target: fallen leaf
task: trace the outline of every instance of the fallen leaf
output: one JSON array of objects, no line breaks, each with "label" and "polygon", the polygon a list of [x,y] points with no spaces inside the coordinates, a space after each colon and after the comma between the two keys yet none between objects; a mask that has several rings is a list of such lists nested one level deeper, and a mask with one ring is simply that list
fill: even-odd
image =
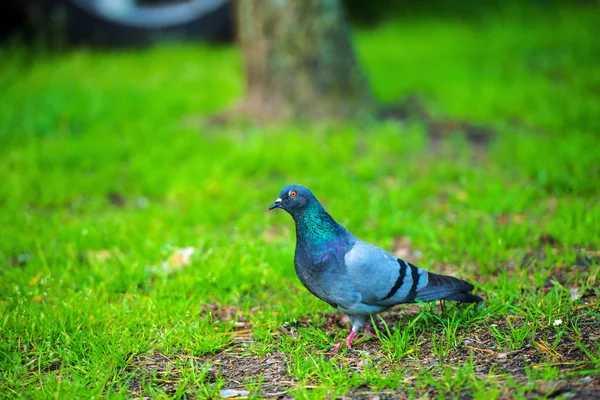
[{"label": "fallen leaf", "polygon": [[399,179],[393,176],[385,176],[382,181],[385,186],[390,187],[397,187],[399,184]]},{"label": "fallen leaf", "polygon": [[169,258],[168,263],[176,267],[184,267],[191,264],[191,258],[195,251],[195,248],[191,247],[187,247],[183,248],[177,248],[172,256]]},{"label": "fallen leaf", "polygon": [[508,224],[510,220],[510,216],[506,214],[501,214],[503,215],[498,216],[497,220],[500,225],[504,225]]},{"label": "fallen leaf", "polygon": [[41,277],[38,275],[34,277],[29,281],[29,285],[32,286],[36,284],[40,281]]},{"label": "fallen leaf", "polygon": [[514,223],[523,223],[525,220],[525,216],[521,214],[517,214],[513,216],[512,219]]},{"label": "fallen leaf", "polygon": [[91,250],[87,252],[88,259],[100,263],[104,262],[109,259],[112,255],[109,251],[105,249],[100,249],[102,250]]},{"label": "fallen leaf", "polygon": [[468,198],[469,197],[467,192],[462,190],[459,190],[455,192],[455,196],[457,200],[461,202],[465,202]]},{"label": "fallen leaf", "polygon": [[508,214],[503,214],[498,216],[497,220],[500,225],[507,225],[511,223],[519,224],[524,222],[525,220],[525,216],[521,214],[510,215]]},{"label": "fallen leaf", "polygon": [[160,264],[160,267],[152,266],[148,268],[152,271],[156,273],[159,269],[168,274],[173,273],[191,264],[192,260],[192,257],[196,250],[194,247],[186,247],[182,248],[176,248],[171,256],[164,262]]}]

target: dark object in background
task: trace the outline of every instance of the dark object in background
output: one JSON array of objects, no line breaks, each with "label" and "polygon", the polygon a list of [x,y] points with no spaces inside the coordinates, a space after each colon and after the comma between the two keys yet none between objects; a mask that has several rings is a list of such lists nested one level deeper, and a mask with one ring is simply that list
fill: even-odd
[{"label": "dark object in background", "polygon": [[25,17],[20,21],[6,21],[7,26],[20,27],[25,33],[25,37],[48,43],[87,44],[113,47],[146,45],[162,41],[200,40],[219,41],[228,41],[233,38],[232,5],[231,0],[35,0],[25,3],[14,1],[0,7],[0,14],[4,14],[4,7],[11,10],[8,14],[16,18]]},{"label": "dark object in background", "polygon": [[25,13],[22,8],[17,6],[16,0],[12,0],[5,3],[1,3],[0,8],[0,40],[9,37],[17,31],[21,27],[23,23],[26,19]]},{"label": "dark object in background", "polygon": [[[177,41],[188,40],[231,41],[234,36],[233,0],[5,0],[0,2],[0,41],[16,34],[36,43],[53,45],[60,44],[81,43],[108,46],[130,46],[150,44],[163,40]],[[508,0],[430,0],[426,1],[402,0],[379,0],[371,2],[363,0],[340,0],[353,23],[369,26],[374,26],[392,18],[417,18],[429,15],[434,15],[471,20],[478,20],[489,14],[497,14],[499,5],[509,2],[519,6],[524,4],[537,5],[542,10],[559,3],[575,3],[596,7],[600,5],[600,0]],[[149,15],[152,22],[144,21]]]}]

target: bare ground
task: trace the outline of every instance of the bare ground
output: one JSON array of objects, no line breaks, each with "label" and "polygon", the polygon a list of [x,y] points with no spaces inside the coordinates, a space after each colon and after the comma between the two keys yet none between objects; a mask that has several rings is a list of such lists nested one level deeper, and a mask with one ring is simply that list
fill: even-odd
[{"label": "bare ground", "polygon": [[[435,378],[440,365],[452,366],[457,372],[472,356],[476,375],[483,377],[500,387],[506,385],[504,392],[508,399],[514,391],[506,384],[507,377],[519,384],[532,386],[527,397],[594,399],[600,398],[600,374],[584,372],[594,367],[588,358],[567,334],[559,338],[559,345],[553,350],[550,345],[556,340],[555,330],[550,329],[538,331],[534,340],[528,341],[519,349],[511,351],[499,347],[492,333],[484,327],[474,329],[459,329],[458,335],[463,340],[444,357],[435,355],[430,339],[417,342],[416,357],[408,356],[401,360],[391,360],[381,350],[381,344],[374,340],[359,342],[352,351],[336,353],[326,349],[315,348],[314,352],[319,353],[358,374],[364,370],[363,360],[365,355],[380,368],[383,374],[402,368],[406,370],[402,386],[394,390],[377,391],[365,384],[354,389],[346,396],[359,399],[387,399],[406,398],[411,387],[421,396],[434,396],[438,390],[432,386],[424,386],[417,383],[418,372],[429,371]],[[199,366],[206,366],[210,368],[206,378],[213,383],[218,375],[227,382],[223,389],[246,390],[248,382],[255,382],[260,374],[263,378],[259,392],[248,394],[283,399],[293,398],[289,393],[300,385],[288,372],[289,356],[276,350],[262,356],[250,353],[247,346],[253,341],[252,325],[240,315],[239,310],[229,306],[218,306],[213,304],[208,306],[215,318],[226,320],[237,319],[233,342],[220,353],[198,357],[188,354],[170,358],[156,351],[134,359],[134,369],[140,372],[130,383],[131,395],[139,394],[144,377],[156,376],[162,389],[169,393],[175,393],[182,372],[178,370],[177,358],[194,358]],[[333,339],[340,336],[340,328],[348,329],[348,320],[340,313],[330,312],[316,322],[306,317],[293,325],[282,326],[273,336],[285,335],[298,336],[298,328],[312,326],[325,331]],[[595,343],[600,337],[597,321],[587,313],[578,318],[581,334],[578,340],[588,348],[595,348]],[[541,368],[550,365],[561,369],[560,379],[531,382],[526,373],[526,367]],[[418,315],[418,306],[398,307],[382,315],[387,326],[397,326],[397,321]],[[596,298],[583,298],[577,313],[597,308]],[[498,320],[495,324],[500,328],[507,328],[506,320]],[[316,377],[311,384],[319,388],[319,381]],[[470,398],[469,393],[460,393],[461,397]],[[383,330],[383,323],[379,322],[378,327]],[[524,322],[513,320],[513,325]]]}]

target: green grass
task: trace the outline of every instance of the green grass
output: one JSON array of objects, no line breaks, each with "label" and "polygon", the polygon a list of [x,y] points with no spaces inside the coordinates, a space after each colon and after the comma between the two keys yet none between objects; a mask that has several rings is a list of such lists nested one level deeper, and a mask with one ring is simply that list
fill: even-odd
[{"label": "green grass", "polygon": [[[444,398],[471,396],[477,399],[541,395],[541,381],[569,380],[574,388],[583,376],[597,377],[600,370],[598,284],[600,237],[600,118],[600,44],[592,35],[600,20],[589,8],[557,9],[523,15],[503,14],[468,22],[451,19],[402,20],[355,34],[358,52],[377,96],[387,103],[416,95],[435,118],[467,122],[491,128],[494,133],[482,156],[459,132],[447,135],[433,151],[422,121],[384,122],[367,126],[194,126],[185,121],[231,107],[243,93],[243,74],[236,49],[170,45],[137,52],[74,51],[45,57],[15,44],[0,49],[0,394],[3,398],[127,398],[135,395],[216,397],[223,387],[276,391],[259,368],[253,376],[240,372],[241,386],[231,381],[219,357],[231,356],[242,366],[244,360],[282,359],[281,388],[297,399],[384,392]],[[422,255],[417,264],[434,271],[449,271],[473,282],[486,301],[482,308],[448,306],[445,314],[431,306],[399,308],[378,321],[381,342],[365,341],[336,357],[327,351],[331,343],[345,337],[347,331],[328,322],[333,310],[303,289],[293,271],[294,231],[290,216],[266,210],[284,184],[293,182],[309,185],[335,218],[362,239],[392,250],[394,239],[405,235]],[[163,269],[160,265],[180,247],[195,247],[191,265]],[[572,301],[569,289],[575,288],[587,297]],[[249,330],[248,339],[240,341],[240,327]],[[588,256],[590,266],[575,261]]]}]

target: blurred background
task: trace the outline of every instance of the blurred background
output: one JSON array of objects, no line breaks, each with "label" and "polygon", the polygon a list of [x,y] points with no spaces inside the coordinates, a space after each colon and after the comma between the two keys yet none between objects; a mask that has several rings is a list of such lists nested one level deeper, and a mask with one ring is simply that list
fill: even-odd
[{"label": "blurred background", "polygon": [[[260,237],[289,251],[268,250],[270,264],[291,254],[293,229],[284,217],[262,213],[284,184],[294,182],[308,184],[356,232],[390,249],[407,238],[428,247],[425,260],[463,264],[467,253],[487,273],[498,268],[494,251],[522,253],[544,233],[568,247],[597,242],[600,110],[600,42],[596,31],[600,23],[598,2],[581,0],[480,1],[306,1],[302,3],[242,0],[237,7],[227,0],[44,0],[3,2],[0,56],[1,230],[0,257],[10,264],[28,258],[25,275],[37,273],[32,250],[40,240],[52,250],[58,271],[64,272],[63,257],[116,247],[134,259],[125,276],[101,275],[115,284],[144,281],[145,270],[136,264],[156,265],[172,247],[227,241],[232,232],[252,244]],[[294,276],[290,268],[276,268],[282,276]],[[77,274],[90,271],[70,266]]]},{"label": "blurred background", "polygon": [[[127,46],[149,44],[167,40],[176,41],[186,40],[231,41],[235,30],[233,1],[229,0],[32,0],[26,1],[8,0],[3,3],[0,18],[0,35],[5,40],[14,35],[20,35],[30,40],[34,39],[58,43],[116,46]],[[431,0],[422,2],[406,0],[382,0],[375,2],[366,2],[359,0],[344,0],[343,5],[353,22],[365,26],[374,26],[388,20],[400,17],[435,15],[480,20],[494,13],[525,4],[525,8],[532,5],[539,7],[535,11],[540,12],[569,3],[594,6],[594,0],[581,0],[563,1],[559,0],[497,1],[480,2],[471,0]]]}]

